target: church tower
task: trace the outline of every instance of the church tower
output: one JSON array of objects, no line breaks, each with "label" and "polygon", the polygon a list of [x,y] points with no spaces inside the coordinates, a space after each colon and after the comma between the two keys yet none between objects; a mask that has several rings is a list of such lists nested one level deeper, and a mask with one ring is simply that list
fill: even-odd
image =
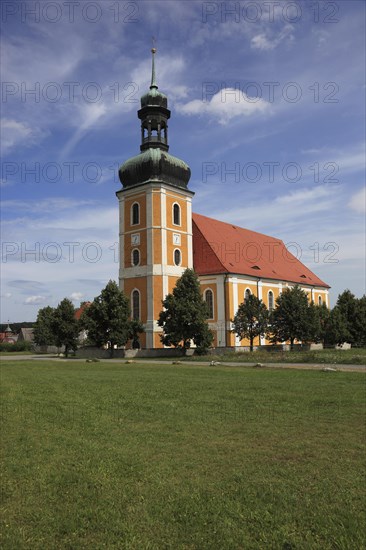
[{"label": "church tower", "polygon": [[130,300],[132,318],[139,318],[144,324],[146,333],[141,336],[141,345],[145,348],[157,348],[162,347],[160,339],[161,330],[157,323],[163,300],[173,289],[177,280],[187,267],[193,268],[192,239],[192,218],[191,201],[194,193],[187,189],[191,173],[188,165],[183,161],[169,154],[168,135],[168,121],[170,117],[166,96],[158,90],[155,74],[155,48],[152,48],[152,73],[150,89],[141,99],[141,107],[137,114],[141,122],[141,139],[140,154],[126,161],[119,169],[119,177],[123,188],[116,193],[119,201],[119,223],[120,257],[119,282],[121,288]]}]

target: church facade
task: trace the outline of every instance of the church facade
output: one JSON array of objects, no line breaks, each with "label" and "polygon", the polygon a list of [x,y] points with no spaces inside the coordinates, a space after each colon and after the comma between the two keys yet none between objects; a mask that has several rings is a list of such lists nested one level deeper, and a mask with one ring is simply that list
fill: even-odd
[{"label": "church facade", "polygon": [[[168,122],[170,114],[166,95],[159,91],[155,75],[155,48],[152,52],[152,75],[150,90],[141,97],[141,107],[137,114],[141,124],[141,138],[140,153],[122,164],[118,173],[123,187],[116,194],[119,201],[119,231],[120,253],[119,286],[131,300],[131,316],[144,322],[145,332],[141,337],[141,347],[150,349],[163,347],[160,340],[161,330],[157,323],[162,306],[162,301],[173,289],[177,280],[187,268],[194,268],[199,277],[203,295],[209,310],[209,325],[214,334],[214,347],[248,346],[248,342],[239,340],[231,331],[231,320],[248,293],[253,293],[271,309],[275,306],[275,300],[285,287],[299,284],[316,304],[328,303],[328,285],[322,281],[294,256],[286,248],[281,240],[200,215],[192,213],[192,200],[194,193],[187,188],[191,173],[186,163],[168,153]],[[266,344],[266,340],[258,338],[254,345]]]}]

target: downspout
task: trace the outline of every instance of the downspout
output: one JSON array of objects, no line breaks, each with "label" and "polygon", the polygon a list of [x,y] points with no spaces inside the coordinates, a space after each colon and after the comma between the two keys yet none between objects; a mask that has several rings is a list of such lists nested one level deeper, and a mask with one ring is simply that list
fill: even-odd
[{"label": "downspout", "polygon": [[[257,280],[257,297],[259,300],[259,281],[261,281],[261,278],[258,277]],[[259,334],[258,338],[259,344],[259,348],[261,345],[261,337]]]},{"label": "downspout", "polygon": [[225,347],[228,347],[227,336],[227,322],[226,318],[227,308],[226,287],[228,275],[228,271],[225,275],[224,282],[224,327],[225,343]]}]

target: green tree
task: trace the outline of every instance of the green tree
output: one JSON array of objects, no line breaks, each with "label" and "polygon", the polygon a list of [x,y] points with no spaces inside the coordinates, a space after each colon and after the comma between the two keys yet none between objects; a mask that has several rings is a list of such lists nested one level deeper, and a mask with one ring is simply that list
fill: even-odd
[{"label": "green tree", "polygon": [[347,288],[344,292],[339,295],[337,300],[336,305],[344,319],[347,328],[348,334],[347,341],[351,344],[355,344],[358,339],[358,330],[356,327],[358,314],[358,301],[353,293]]},{"label": "green tree", "polygon": [[366,295],[364,295],[359,299],[357,299],[356,309],[356,313],[354,321],[354,334],[355,344],[360,347],[366,347]]},{"label": "green tree", "polygon": [[241,303],[235,316],[233,322],[234,326],[232,332],[235,332],[240,339],[247,338],[250,340],[250,351],[253,351],[253,347],[254,339],[259,336],[265,336],[268,327],[269,313],[267,307],[262,301],[252,294],[242,303]]},{"label": "green tree", "polygon": [[34,343],[40,346],[55,345],[55,338],[52,325],[55,309],[49,306],[39,309],[36,322],[34,325]]},{"label": "green tree", "polygon": [[322,342],[325,346],[325,341],[327,328],[331,312],[325,303],[321,303],[323,304],[319,306],[315,306],[316,310],[317,320],[317,331],[315,335],[314,342]]},{"label": "green tree", "polygon": [[272,343],[290,340],[290,349],[293,350],[295,340],[308,340],[312,331],[312,325],[313,321],[309,315],[309,305],[306,293],[297,285],[292,288],[287,288],[277,297],[275,309],[271,312],[270,321],[270,339]]},{"label": "green tree", "polygon": [[128,339],[133,341],[132,342],[132,348],[135,349],[140,349],[139,335],[143,333],[145,329],[143,323],[138,319],[132,319],[129,323],[129,330]]},{"label": "green tree", "polygon": [[325,329],[324,340],[325,345],[339,345],[350,340],[350,335],[348,330],[346,318],[341,310],[337,305],[331,311],[325,325]]},{"label": "green tree", "polygon": [[163,328],[164,333],[161,337],[162,343],[167,346],[173,345],[178,348],[182,348],[185,354],[190,347],[192,340],[197,347],[197,352],[202,353],[210,347],[213,340],[213,335],[207,323],[208,313],[207,306],[201,294],[199,280],[193,269],[186,269],[182,275],[177,281],[176,285],[172,293],[167,295],[165,299],[162,303],[164,308],[160,313],[158,321],[158,325]]},{"label": "green tree", "polygon": [[79,324],[75,317],[75,309],[72,303],[69,299],[66,298],[62,300],[54,311],[52,318],[51,326],[54,337],[55,343],[58,347],[65,346],[65,356],[68,357],[70,350],[76,350],[78,342]]},{"label": "green tree", "polygon": [[107,346],[110,351],[110,356],[113,357],[115,346],[124,346],[127,342],[130,336],[131,328],[129,320],[130,311],[128,299],[114,281],[110,280],[102,291],[100,295],[96,297],[90,306],[83,311],[81,318],[81,324],[84,329],[88,331],[88,339],[97,345],[98,347]]}]

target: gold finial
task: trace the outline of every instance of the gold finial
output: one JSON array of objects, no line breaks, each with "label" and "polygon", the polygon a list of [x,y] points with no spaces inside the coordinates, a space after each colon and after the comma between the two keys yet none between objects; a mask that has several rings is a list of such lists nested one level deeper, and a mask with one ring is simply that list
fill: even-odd
[{"label": "gold finial", "polygon": [[154,55],[155,54],[157,50],[156,47],[156,39],[153,35],[152,40],[152,47],[151,51]]}]

